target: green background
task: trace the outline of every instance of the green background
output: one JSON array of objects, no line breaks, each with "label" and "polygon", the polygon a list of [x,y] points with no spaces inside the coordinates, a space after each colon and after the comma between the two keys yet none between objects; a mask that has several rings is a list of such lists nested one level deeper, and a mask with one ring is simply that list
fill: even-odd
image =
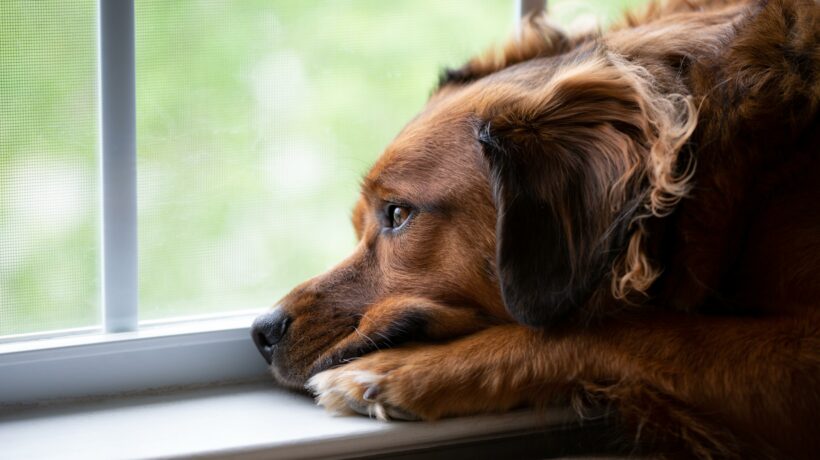
[{"label": "green background", "polygon": [[[361,176],[388,142],[423,105],[444,66],[458,66],[470,56],[501,42],[513,32],[514,5],[511,0],[458,0],[192,1],[136,0],[140,317],[149,320],[268,307],[297,283],[330,267],[354,247],[354,237],[348,221]],[[99,182],[96,44],[96,1],[6,1],[0,2],[0,335],[99,325]],[[588,24],[591,16],[610,21],[629,1],[563,1],[550,1],[552,18],[560,23]]]}]

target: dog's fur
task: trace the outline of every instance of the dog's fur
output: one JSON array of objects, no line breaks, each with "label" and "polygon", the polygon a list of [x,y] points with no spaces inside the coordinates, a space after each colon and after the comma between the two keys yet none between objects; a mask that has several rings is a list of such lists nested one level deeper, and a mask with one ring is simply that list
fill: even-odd
[{"label": "dog's fur", "polygon": [[[812,0],[731,1],[674,0],[631,16],[605,33],[565,34],[538,17],[529,18],[517,41],[446,73],[426,108],[395,139],[365,178],[353,220],[360,242],[352,255],[332,270],[297,287],[279,303],[292,320],[286,335],[274,349],[272,371],[280,382],[295,387],[310,386],[319,403],[334,411],[371,413],[382,418],[437,418],[570,401],[580,408],[600,404],[615,409],[630,440],[654,452],[704,457],[808,458],[820,451],[820,160],[817,110],[820,99],[820,6]],[[388,205],[402,205],[412,214],[400,230],[389,229]]]}]

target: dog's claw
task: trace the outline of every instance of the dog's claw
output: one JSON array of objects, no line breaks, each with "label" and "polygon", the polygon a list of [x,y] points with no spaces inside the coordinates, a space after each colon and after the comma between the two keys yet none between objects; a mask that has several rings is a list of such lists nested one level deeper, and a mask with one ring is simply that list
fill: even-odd
[{"label": "dog's claw", "polygon": [[375,402],[380,392],[380,388],[376,385],[372,385],[367,388],[364,393],[362,397],[365,401],[371,402]]}]

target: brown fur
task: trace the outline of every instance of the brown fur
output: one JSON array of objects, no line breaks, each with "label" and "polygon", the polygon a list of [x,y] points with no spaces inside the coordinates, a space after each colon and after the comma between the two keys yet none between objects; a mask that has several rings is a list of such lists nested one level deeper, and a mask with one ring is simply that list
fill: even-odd
[{"label": "brown fur", "polygon": [[[293,321],[273,352],[273,376],[290,387],[310,386],[320,403],[333,410],[368,413],[384,418],[437,418],[567,402],[613,407],[635,448],[672,456],[710,458],[812,458],[820,449],[816,418],[820,411],[820,137],[817,112],[820,101],[820,5],[809,0],[736,1],[680,0],[652,6],[602,34],[567,35],[538,18],[530,18],[521,39],[448,73],[422,113],[401,132],[368,173],[352,218],[360,242],[352,255],[336,267],[296,288],[278,304]],[[403,205],[413,213],[400,230],[385,228],[385,212],[391,204]]]}]

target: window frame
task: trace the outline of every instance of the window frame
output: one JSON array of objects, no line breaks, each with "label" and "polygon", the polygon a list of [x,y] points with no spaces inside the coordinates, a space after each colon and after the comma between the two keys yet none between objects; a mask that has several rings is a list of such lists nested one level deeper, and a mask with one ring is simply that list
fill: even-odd
[{"label": "window frame", "polygon": [[139,316],[138,311],[137,160],[136,137],[136,37],[134,0],[99,0],[98,5],[98,67],[101,165],[100,169],[102,197],[101,240],[101,306],[104,330],[109,333],[132,332],[138,329]]},{"label": "window frame", "polygon": [[57,337],[40,340],[10,342],[0,345],[0,405],[43,403],[55,400],[72,399],[119,394],[159,388],[249,380],[263,377],[267,371],[267,366],[254,347],[248,332],[252,320],[258,312],[246,313],[241,315],[231,314],[195,321],[182,320],[172,323],[144,325],[138,331]]},{"label": "window frame", "polygon": [[[101,326],[0,338],[0,406],[120,394],[158,388],[208,384],[259,378],[267,374],[267,366],[258,354],[248,333],[251,322],[260,311],[248,311],[202,317],[157,321],[139,321],[138,310],[137,193],[135,20],[134,0],[98,0],[98,66],[101,167],[101,300],[102,322]],[[515,0],[515,20],[546,10],[546,0]]]}]

